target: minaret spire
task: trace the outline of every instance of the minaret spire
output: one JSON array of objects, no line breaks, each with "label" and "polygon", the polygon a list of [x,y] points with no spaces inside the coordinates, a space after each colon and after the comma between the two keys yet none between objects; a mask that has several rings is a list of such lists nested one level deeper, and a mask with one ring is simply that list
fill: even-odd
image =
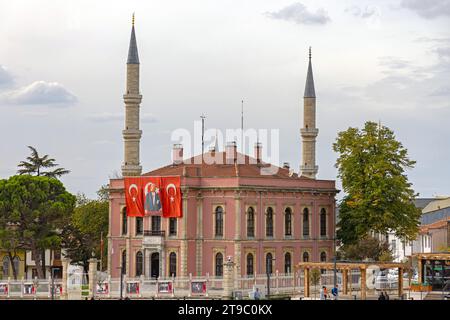
[{"label": "minaret spire", "polygon": [[309,61],[304,95],[303,124],[303,128],[301,129],[302,145],[302,162],[300,166],[300,175],[314,179],[315,179],[318,171],[318,167],[315,162],[316,158],[315,153],[316,138],[318,134],[318,130],[316,127],[316,99],[311,59],[312,61],[311,47],[309,47]]},{"label": "minaret spire", "polygon": [[134,29],[135,23],[135,16],[133,12],[132,21],[132,27],[130,39],[128,54],[127,64],[139,64],[138,50],[137,47],[135,32],[135,27]]},{"label": "minaret spire", "polygon": [[132,27],[127,61],[126,84],[126,91],[123,97],[125,105],[125,129],[123,130],[124,148],[124,161],[122,167],[122,176],[137,176],[141,175],[142,169],[140,162],[140,141],[142,134],[139,121],[140,105],[142,98],[139,88],[139,60],[134,26],[135,22],[134,14],[133,12],[132,21]]},{"label": "minaret spire", "polygon": [[309,47],[309,62],[308,66],[307,77],[305,87],[304,98],[315,98],[315,91],[313,75],[312,68],[312,64],[311,60],[312,58],[311,47]]}]

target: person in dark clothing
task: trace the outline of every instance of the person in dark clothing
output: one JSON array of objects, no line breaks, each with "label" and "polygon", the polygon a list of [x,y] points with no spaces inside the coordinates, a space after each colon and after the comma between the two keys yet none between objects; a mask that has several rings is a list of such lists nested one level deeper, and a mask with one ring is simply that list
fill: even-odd
[{"label": "person in dark clothing", "polygon": [[378,300],[386,300],[386,299],[383,292],[381,292],[378,298]]}]

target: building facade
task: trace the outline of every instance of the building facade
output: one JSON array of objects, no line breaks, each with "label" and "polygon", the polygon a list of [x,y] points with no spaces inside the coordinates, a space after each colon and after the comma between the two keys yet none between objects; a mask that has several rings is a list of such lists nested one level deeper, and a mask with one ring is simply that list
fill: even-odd
[{"label": "building facade", "polygon": [[9,253],[5,250],[0,249],[0,279],[5,280],[9,279],[14,279],[13,263],[14,265],[17,279],[21,279],[24,278],[26,266],[25,259],[25,250],[18,250],[14,258],[11,260]]},{"label": "building facade", "polygon": [[[302,163],[298,174],[293,172],[286,163],[283,167],[275,167],[262,161],[262,145],[257,142],[253,156],[238,153],[235,141],[229,143],[224,151],[220,152],[217,147],[204,154],[188,159],[183,159],[183,145],[173,145],[173,163],[142,175],[139,157],[140,138],[142,133],[139,127],[139,112],[142,96],[139,90],[139,61],[133,20],[127,65],[127,83],[125,96],[124,162],[122,166],[122,177],[141,176],[181,176],[181,184],[183,217],[169,219],[156,215],[141,217],[128,217],[125,202],[124,179],[110,179],[110,211],[108,245],[108,271],[113,278],[119,277],[121,271],[129,277],[203,276],[223,277],[223,264],[230,258],[236,263],[236,276],[278,272],[291,273],[295,264],[301,261],[330,261],[334,255],[335,219],[335,196],[337,192],[334,180],[316,180],[318,168],[315,163],[315,143],[318,132],[316,125],[316,102],[310,53],[304,98],[302,138]],[[204,161],[205,156],[216,159],[214,163]],[[273,174],[267,175],[265,169],[274,168]]]}]

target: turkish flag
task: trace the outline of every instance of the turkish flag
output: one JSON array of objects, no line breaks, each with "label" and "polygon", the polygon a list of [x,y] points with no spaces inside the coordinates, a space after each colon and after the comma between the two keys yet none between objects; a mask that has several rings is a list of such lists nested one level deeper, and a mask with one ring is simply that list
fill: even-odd
[{"label": "turkish flag", "polygon": [[161,177],[161,185],[162,205],[163,217],[168,218],[182,218],[182,209],[180,181],[180,176],[175,177]]},{"label": "turkish flag", "polygon": [[125,197],[127,209],[126,208],[127,216],[138,217],[144,216],[144,205],[143,194],[142,181],[140,177],[131,177],[129,178],[124,178],[125,188]]},{"label": "turkish flag", "polygon": [[144,211],[146,215],[155,214],[160,214],[162,209],[161,192],[161,177],[142,177],[142,183],[144,198],[143,197],[144,205]]}]

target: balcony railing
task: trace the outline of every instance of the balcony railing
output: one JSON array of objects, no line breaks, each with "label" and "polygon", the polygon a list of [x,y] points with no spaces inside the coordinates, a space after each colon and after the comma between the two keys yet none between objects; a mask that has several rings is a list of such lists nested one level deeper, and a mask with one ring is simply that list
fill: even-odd
[{"label": "balcony railing", "polygon": [[165,237],[165,230],[144,230],[144,236],[156,236]]}]

